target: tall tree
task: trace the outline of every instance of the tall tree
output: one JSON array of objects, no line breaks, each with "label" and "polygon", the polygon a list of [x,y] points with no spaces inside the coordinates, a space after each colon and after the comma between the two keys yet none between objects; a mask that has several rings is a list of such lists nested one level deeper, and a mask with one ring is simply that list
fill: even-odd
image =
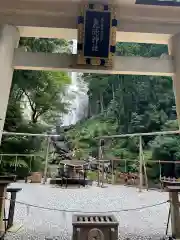
[{"label": "tall tree", "polygon": [[[64,92],[67,85],[70,84],[70,79],[67,74],[61,72],[25,71],[15,71],[13,78],[9,101],[5,123],[4,130],[7,131],[19,132],[40,133],[47,131],[47,125],[44,125],[41,120],[46,120],[49,124],[50,119],[54,118],[55,114],[59,116],[63,113],[67,111],[67,104],[64,104],[63,99]],[[3,136],[2,143],[0,150],[0,152],[7,153],[18,153],[22,154],[37,153],[40,151],[44,151],[44,143],[43,139],[32,137],[22,136]],[[26,51],[39,52],[62,52],[69,51],[69,43],[63,40],[30,38],[22,38],[20,41],[20,47],[24,47]],[[15,158],[7,157],[2,160],[1,163],[0,174],[2,171],[7,172],[13,170],[12,166],[16,165],[16,169],[23,169],[29,166],[29,160],[25,157],[21,157],[21,159],[15,160]],[[25,114],[27,112],[31,115],[30,119],[25,118]]]},{"label": "tall tree", "polygon": [[67,105],[63,101],[63,96],[65,92],[66,86],[70,83],[70,79],[67,74],[60,72],[54,72],[32,71],[26,71],[22,72],[17,70],[14,75],[13,81],[18,85],[19,89],[21,89],[22,94],[21,96],[23,100],[27,100],[29,106],[31,110],[31,122],[36,123],[39,118],[44,116],[48,113],[52,115],[52,119],[55,112],[64,113],[67,111]]}]

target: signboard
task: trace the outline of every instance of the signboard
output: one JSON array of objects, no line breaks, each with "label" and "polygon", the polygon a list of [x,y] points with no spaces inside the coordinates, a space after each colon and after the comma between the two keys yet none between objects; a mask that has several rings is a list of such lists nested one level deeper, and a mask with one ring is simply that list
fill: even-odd
[{"label": "signboard", "polygon": [[78,18],[78,64],[112,67],[112,59],[115,52],[116,41],[116,37],[117,21],[115,15],[115,10],[112,6],[108,5],[96,4],[87,4],[82,6],[81,12]]},{"label": "signboard", "polygon": [[152,5],[168,6],[179,6],[180,8],[180,0],[136,0],[136,4]]}]

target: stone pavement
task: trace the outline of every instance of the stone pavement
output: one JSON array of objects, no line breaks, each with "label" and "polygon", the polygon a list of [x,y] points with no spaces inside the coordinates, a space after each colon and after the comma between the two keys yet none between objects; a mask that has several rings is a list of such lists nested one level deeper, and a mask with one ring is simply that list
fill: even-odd
[{"label": "stone pavement", "polygon": [[[145,191],[139,194],[138,189],[124,186],[109,186],[105,188],[99,188],[95,186],[84,188],[72,188],[64,189],[49,185],[15,183],[10,186],[19,187],[23,189],[20,193],[18,193],[17,201],[38,205],[46,207],[76,211],[100,212],[115,211],[122,209],[136,208],[139,207],[159,203],[168,200],[168,194],[163,192],[153,191]],[[42,240],[46,238],[63,239],[67,240],[71,239],[72,233],[72,212],[66,212],[52,211],[29,207],[17,203],[16,208],[15,221],[16,225],[24,224],[23,225],[20,230],[15,233],[7,233],[6,240],[15,239],[19,240],[36,239]],[[160,237],[165,235],[166,226],[168,214],[168,203],[159,206],[136,211],[129,211],[114,213],[119,222],[119,233],[120,239],[125,239],[129,238],[134,239],[160,239]]]}]

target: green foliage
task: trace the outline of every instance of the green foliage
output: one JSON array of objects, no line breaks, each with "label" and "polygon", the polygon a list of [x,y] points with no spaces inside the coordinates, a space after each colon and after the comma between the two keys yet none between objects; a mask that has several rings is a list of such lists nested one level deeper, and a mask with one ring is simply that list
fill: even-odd
[{"label": "green foliage", "polygon": [[68,42],[63,39],[56,39],[38,38],[21,38],[20,41],[20,46],[26,49],[26,51],[33,52],[50,52],[48,53],[57,52],[61,52],[66,51],[64,52],[69,52],[69,46]]},{"label": "green foliage", "polygon": [[[62,114],[67,112],[68,104],[63,102],[63,97],[67,86],[71,81],[67,74],[63,72],[37,71],[15,71],[13,78],[9,101],[5,123],[4,128],[5,131],[31,133],[44,133],[46,132],[59,121]],[[20,154],[24,155],[29,154],[37,154],[44,153],[47,142],[42,138],[27,136],[4,136],[2,139],[2,143],[0,149],[0,153],[13,154]],[[43,158],[38,158],[30,163],[30,158],[23,156],[17,158],[6,156],[1,159],[0,170],[0,174],[7,173],[15,173],[19,176],[25,176],[30,171],[41,171],[43,166]],[[22,38],[19,45],[27,51],[38,52],[69,52],[69,44],[64,40],[52,39]]]},{"label": "green foliage", "polygon": [[[120,75],[111,75],[85,74],[83,78],[87,81],[89,88],[89,119],[78,125],[68,132],[69,139],[73,139],[73,143],[80,146],[85,152],[95,152],[98,157],[98,142],[96,138],[99,136],[144,132],[149,132],[165,130],[176,130],[177,126],[176,115],[174,107],[175,106],[172,82],[171,78],[167,77]],[[145,136],[143,140],[144,159],[148,161],[147,167],[148,175],[152,178],[159,178],[159,165],[149,161],[155,159],[178,159],[179,155],[178,145],[180,140],[176,137],[165,137]],[[139,159],[139,138],[125,138],[110,140],[105,142],[105,149],[104,158]],[[117,43],[117,55],[131,56],[159,57],[163,54],[168,54],[167,46],[163,45],[121,43]],[[138,165],[128,161],[126,168],[132,171],[137,171]],[[125,169],[125,165],[121,165],[121,170]]]},{"label": "green foliage", "polygon": [[174,162],[180,159],[180,147],[179,149],[180,141],[180,137],[178,136],[158,136],[150,143],[152,150],[152,159],[165,161],[165,163],[157,165],[158,164],[151,164],[151,169],[153,168],[153,175],[151,170],[151,174],[155,177],[160,174],[160,167],[161,169],[161,174],[167,176],[174,176],[174,173],[178,178],[180,175],[180,168],[179,164],[174,164],[167,162],[166,164],[166,161],[174,161]]},{"label": "green foliage", "polygon": [[[67,112],[68,104],[63,102],[63,97],[65,93],[66,86],[71,82],[67,74],[63,72],[47,71],[15,71],[13,79],[13,88],[18,89],[18,93],[19,101],[26,101],[29,103],[25,105],[25,108],[29,106],[31,110],[31,122],[36,123],[39,119],[56,124],[57,120],[62,114]],[[37,52],[57,52],[68,51],[69,45],[65,40],[51,39],[26,38],[22,38],[20,42],[20,46],[24,48],[28,51]]]},{"label": "green foliage", "polygon": [[[149,132],[165,130],[177,130],[177,125],[176,116],[174,108],[175,103],[172,88],[172,80],[167,77],[160,77],[148,76],[84,74],[84,79],[88,84],[89,89],[88,94],[89,98],[88,117],[79,123],[67,133],[68,138],[71,142],[73,147],[77,149],[77,158],[87,158],[89,154],[98,157],[98,142],[97,137],[105,135],[111,135],[142,132]],[[42,133],[47,131],[59,121],[62,114],[68,112],[68,104],[63,101],[64,94],[67,86],[70,82],[68,75],[62,72],[24,71],[16,71],[14,75],[5,125],[5,130],[19,132]],[[143,144],[145,160],[157,159],[170,160],[178,160],[180,156],[179,146],[180,140],[178,136],[159,136],[157,137],[151,136],[149,137],[143,137]],[[124,139],[114,139],[105,142],[104,158],[138,159],[139,155],[139,138],[134,138]],[[13,136],[15,137],[4,136],[0,151],[7,153],[40,153],[44,151],[45,145],[44,140],[32,137],[27,137]],[[117,43],[117,55],[130,56],[136,56],[157,57],[168,53],[167,46],[163,45],[121,43]],[[27,39],[23,38],[20,42],[21,47],[32,52],[70,52],[69,43],[63,40],[30,38]],[[24,157],[18,159],[15,164],[15,158],[8,158],[0,164],[0,172],[10,172],[16,166],[16,172],[20,175],[27,174],[30,168],[29,158]],[[147,164],[148,174],[151,178],[157,178],[159,174],[159,166],[152,161]],[[127,161],[126,165],[122,163],[119,167],[121,171],[137,171],[139,166],[135,163]],[[33,171],[42,169],[43,165],[43,159],[39,158],[33,162],[31,167]],[[30,109],[30,118],[25,117],[27,105]]]},{"label": "green foliage", "polygon": [[159,136],[155,138],[155,139],[151,144],[153,150],[152,154],[152,158],[154,159],[163,160],[178,160],[180,156],[180,151],[179,146],[180,142],[180,138],[176,136]]},{"label": "green foliage", "polygon": [[168,121],[164,124],[163,129],[165,131],[169,131],[167,130],[171,131],[175,131],[178,130],[178,121],[176,120],[170,120]]},{"label": "green foliage", "polygon": [[64,96],[65,90],[66,85],[70,83],[70,80],[66,73],[59,72],[55,72],[33,71],[16,71],[14,75],[14,81],[22,91],[22,98],[26,99],[31,110],[31,122],[36,123],[40,117],[46,118],[46,117],[50,118],[50,115],[53,119],[55,112],[63,113],[67,112],[67,104],[64,103],[62,97]]}]

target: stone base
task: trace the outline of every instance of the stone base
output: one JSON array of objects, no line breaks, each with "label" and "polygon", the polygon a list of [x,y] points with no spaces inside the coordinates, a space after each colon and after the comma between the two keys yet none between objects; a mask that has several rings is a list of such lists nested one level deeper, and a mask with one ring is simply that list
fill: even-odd
[{"label": "stone base", "polygon": [[42,178],[42,174],[39,172],[34,172],[30,174],[32,175],[28,177],[27,180],[28,181],[30,181],[32,183],[41,183]]}]

